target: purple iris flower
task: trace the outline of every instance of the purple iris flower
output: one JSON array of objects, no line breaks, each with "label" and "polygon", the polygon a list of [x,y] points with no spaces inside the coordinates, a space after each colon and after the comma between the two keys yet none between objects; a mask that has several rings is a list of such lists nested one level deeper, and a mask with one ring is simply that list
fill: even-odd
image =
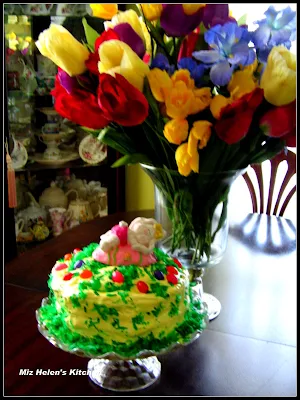
[{"label": "purple iris flower", "polygon": [[136,54],[142,59],[145,53],[145,46],[142,39],[134,30],[129,23],[122,23],[117,25],[112,29],[118,34],[118,35],[121,41],[129,45]]},{"label": "purple iris flower", "polygon": [[202,78],[204,74],[206,68],[207,68],[205,64],[200,64],[198,65],[196,61],[189,57],[185,57],[180,60],[177,65],[178,65],[178,69],[187,69],[190,73],[191,76],[193,80],[194,79],[196,87],[200,87],[202,83]]},{"label": "purple iris flower", "polygon": [[229,8],[228,4],[207,4],[203,10],[202,22],[206,28],[210,28],[216,25],[223,25],[228,22],[237,22],[234,18],[229,16]]},{"label": "purple iris flower", "polygon": [[274,7],[271,5],[265,13],[266,19],[254,22],[260,26],[251,34],[251,40],[254,44],[257,50],[258,58],[261,62],[266,62],[269,54],[271,50],[274,46],[283,45],[289,49],[290,49],[292,41],[296,39],[296,12],[292,11],[290,7],[288,7],[280,11],[276,11]]},{"label": "purple iris flower", "polygon": [[195,14],[189,15],[185,14],[182,4],[162,4],[163,10],[160,18],[160,22],[161,26],[167,35],[171,37],[177,37],[184,36],[190,33],[197,27],[198,27],[202,19],[203,11],[204,7],[199,9]]},{"label": "purple iris flower", "polygon": [[228,84],[235,68],[240,65],[246,66],[252,64],[256,57],[254,50],[248,47],[248,43],[250,38],[247,29],[240,27],[235,23],[229,22],[223,26],[217,25],[204,33],[204,38],[206,42],[211,48],[211,50],[197,51],[193,53],[193,57],[210,67],[210,80],[216,85],[223,86]]},{"label": "purple iris flower", "polygon": [[167,71],[169,75],[171,75],[173,74],[175,70],[175,66],[174,65],[170,65],[168,60],[166,56],[160,53],[158,53],[152,61],[151,64],[150,68],[152,69],[154,68],[158,68],[162,70],[166,70]]}]

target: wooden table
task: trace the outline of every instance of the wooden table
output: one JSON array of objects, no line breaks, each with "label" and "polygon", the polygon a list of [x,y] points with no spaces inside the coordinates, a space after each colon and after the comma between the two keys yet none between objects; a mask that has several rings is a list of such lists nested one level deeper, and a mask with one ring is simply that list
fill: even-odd
[{"label": "wooden table", "polygon": [[[226,254],[219,265],[208,270],[204,278],[204,290],[216,296],[222,304],[222,311],[216,319],[210,322],[207,328],[195,342],[174,352],[159,357],[162,365],[162,373],[158,382],[141,392],[130,392],[130,395],[151,396],[296,396],[296,240],[295,226],[288,220],[264,215],[250,214],[242,221],[235,221],[231,223]],[[64,352],[54,347],[38,332],[35,317],[35,312],[48,291],[46,282],[54,262],[64,254],[93,241],[99,241],[99,236],[121,220],[129,222],[137,216],[152,217],[153,211],[116,214],[83,224],[15,259],[5,267],[5,395],[50,396],[108,396],[117,394],[95,386],[87,376],[68,376],[70,369],[86,370],[88,360]],[[35,375],[39,368],[46,372],[65,370],[68,375]],[[30,376],[20,375],[20,370],[34,371]]]}]

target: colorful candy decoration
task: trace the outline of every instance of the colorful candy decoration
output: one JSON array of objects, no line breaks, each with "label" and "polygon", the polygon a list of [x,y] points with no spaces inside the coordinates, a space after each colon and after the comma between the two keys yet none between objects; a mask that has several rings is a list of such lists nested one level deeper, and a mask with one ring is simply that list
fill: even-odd
[{"label": "colorful candy decoration", "polygon": [[124,277],[122,273],[118,271],[114,271],[112,274],[112,278],[113,282],[118,283],[123,283],[124,281]]},{"label": "colorful candy decoration", "polygon": [[65,253],[64,260],[67,261],[72,259],[72,254],[70,253],[66,254]]},{"label": "colorful candy decoration", "polygon": [[178,274],[178,271],[175,267],[171,266],[167,266],[166,268],[168,273],[176,275]]},{"label": "colorful candy decoration", "polygon": [[173,260],[177,265],[179,268],[182,268],[182,265],[178,259],[174,258]]},{"label": "colorful candy decoration", "polygon": [[58,271],[68,268],[68,267],[65,263],[62,263],[58,264],[55,268],[56,271]]},{"label": "colorful candy decoration", "polygon": [[177,278],[174,274],[170,273],[168,273],[166,277],[168,282],[174,284],[174,285],[178,283],[178,279]]},{"label": "colorful candy decoration", "polygon": [[78,260],[74,265],[74,269],[76,269],[80,268],[85,264],[83,260]]},{"label": "colorful candy decoration", "polygon": [[73,253],[74,255],[81,251],[81,249],[79,248],[75,248],[73,251]]},{"label": "colorful candy decoration", "polygon": [[72,279],[73,275],[72,273],[67,273],[69,274],[66,274],[63,278],[64,281],[68,281]]},{"label": "colorful candy decoration", "polygon": [[80,275],[81,278],[83,279],[87,279],[92,277],[93,275],[92,271],[88,270],[84,270]]},{"label": "colorful candy decoration", "polygon": [[163,271],[157,270],[155,270],[154,273],[154,277],[159,280],[164,280],[164,276],[162,272]]},{"label": "colorful candy decoration", "polygon": [[138,290],[142,293],[147,293],[149,291],[149,287],[148,286],[145,282],[141,281],[138,281],[136,285]]}]

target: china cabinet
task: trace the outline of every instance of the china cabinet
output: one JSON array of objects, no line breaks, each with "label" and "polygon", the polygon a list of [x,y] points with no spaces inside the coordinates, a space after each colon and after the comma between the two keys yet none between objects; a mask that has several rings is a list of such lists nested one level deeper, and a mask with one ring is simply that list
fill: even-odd
[{"label": "china cabinet", "polygon": [[[5,262],[33,247],[39,245],[50,238],[87,220],[120,211],[125,211],[125,167],[115,168],[110,167],[119,156],[117,152],[108,148],[93,138],[90,133],[67,120],[63,120],[54,110],[54,98],[50,95],[54,85],[57,68],[50,60],[42,56],[34,44],[40,33],[54,23],[63,25],[81,42],[84,38],[82,19],[83,15],[92,27],[100,33],[104,30],[102,19],[92,17],[87,4],[4,4],[5,61],[4,72],[6,78],[4,90],[4,140],[8,142],[16,178],[17,204],[16,208],[10,208],[8,202],[8,188],[6,176],[7,167],[5,163],[4,178],[4,246]],[[67,215],[68,210],[68,217],[64,221],[63,228],[57,230],[57,216]],[[66,211],[57,212],[60,208]]]}]

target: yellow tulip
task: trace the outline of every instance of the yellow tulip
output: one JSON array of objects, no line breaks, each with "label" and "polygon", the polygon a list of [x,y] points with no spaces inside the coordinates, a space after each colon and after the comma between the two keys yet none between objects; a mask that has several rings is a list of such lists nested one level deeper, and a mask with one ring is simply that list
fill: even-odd
[{"label": "yellow tulip", "polygon": [[180,118],[184,119],[189,115],[192,104],[195,98],[192,90],[188,89],[186,85],[183,81],[177,81],[174,85],[165,101],[166,107],[166,112],[169,117],[174,118]]},{"label": "yellow tulip", "polygon": [[188,123],[186,119],[172,119],[165,124],[164,131],[164,135],[169,142],[175,144],[179,145],[188,138],[188,133],[189,127]]},{"label": "yellow tulip", "polygon": [[226,107],[227,105],[231,103],[231,98],[227,98],[222,95],[216,95],[212,100],[210,104],[210,110],[215,119],[219,119],[222,108]]},{"label": "yellow tulip", "polygon": [[175,83],[179,81],[183,81],[186,85],[186,87],[190,89],[194,89],[195,87],[194,79],[191,78],[190,73],[187,69],[182,69],[175,71],[171,78],[172,82]]},{"label": "yellow tulip", "polygon": [[282,106],[290,103],[295,100],[296,96],[296,56],[283,46],[277,46],[272,48],[267,60],[267,64],[265,69],[261,78],[260,86],[264,91],[264,98],[270,103],[276,106]]},{"label": "yellow tulip", "polygon": [[118,10],[118,4],[90,4],[90,6],[93,12],[93,16],[96,17],[108,20],[112,18],[113,16],[117,14]]},{"label": "yellow tulip", "polygon": [[204,7],[205,7],[206,4],[182,4],[184,12],[187,15],[191,15],[195,14],[198,10]]},{"label": "yellow tulip", "polygon": [[203,88],[193,90],[194,97],[194,101],[192,102],[191,107],[189,114],[195,114],[201,111],[202,111],[210,105],[211,101],[211,90],[208,86]]},{"label": "yellow tulip", "polygon": [[149,68],[147,64],[143,62],[131,48],[125,43],[118,40],[110,40],[101,44],[99,48],[99,56],[101,61],[98,62],[98,68],[100,73],[107,73],[113,76],[117,73],[121,74],[126,79],[134,86],[142,92],[143,91],[144,79],[149,72]]},{"label": "yellow tulip", "polygon": [[212,123],[208,121],[204,120],[200,120],[195,122],[194,121],[193,125],[192,129],[191,129],[188,141],[188,151],[189,155],[192,155],[197,147],[200,149],[205,148],[211,136],[211,131]]},{"label": "yellow tulip", "polygon": [[59,67],[72,76],[80,75],[86,71],[85,61],[89,58],[89,52],[84,45],[83,45],[72,36],[70,32],[61,25],[51,24],[49,28],[40,33],[36,45],[42,55],[50,59]]},{"label": "yellow tulip", "polygon": [[151,70],[147,76],[149,83],[151,91],[155,99],[160,102],[164,102],[165,100],[169,95],[173,86],[172,80],[171,79],[166,71],[158,69],[159,68],[155,68]]},{"label": "yellow tulip", "polygon": [[141,7],[146,19],[147,19],[150,21],[154,21],[160,18],[161,14],[163,10],[162,4],[141,4]]},{"label": "yellow tulip", "polygon": [[140,19],[135,11],[130,9],[124,12],[120,12],[114,16],[111,20],[112,21],[107,21],[104,23],[105,29],[112,28],[122,23],[129,23],[136,33],[141,37],[145,44],[145,39],[143,30]]},{"label": "yellow tulip", "polygon": [[252,72],[250,68],[249,70],[237,71],[234,73],[227,87],[227,88],[231,95],[231,100],[235,100],[239,98],[248,93],[252,92],[258,85],[257,81],[254,77]]},{"label": "yellow tulip", "polygon": [[175,158],[178,168],[179,173],[184,176],[187,176],[193,171],[197,173],[199,172],[199,156],[197,148],[196,147],[194,151],[191,156],[188,152],[188,143],[182,143],[176,150],[175,154]]}]

